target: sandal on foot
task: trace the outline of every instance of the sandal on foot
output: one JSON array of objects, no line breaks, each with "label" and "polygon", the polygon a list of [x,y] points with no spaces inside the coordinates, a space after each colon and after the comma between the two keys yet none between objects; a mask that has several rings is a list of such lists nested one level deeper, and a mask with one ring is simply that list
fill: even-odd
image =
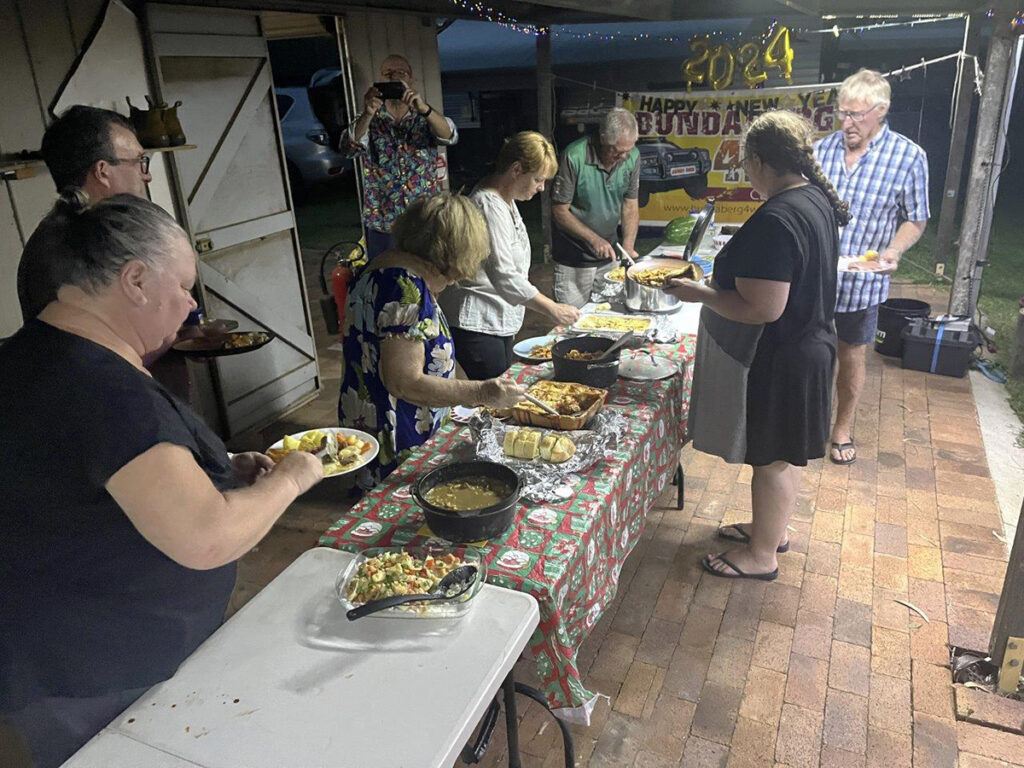
[{"label": "sandal on foot", "polygon": [[[725,553],[716,555],[707,555],[701,560],[701,564],[704,569],[713,575],[725,578],[738,579],[747,579],[767,581],[773,581],[777,579],[780,570],[777,568],[770,572],[758,574],[748,574],[741,570],[725,557]],[[721,571],[715,568],[711,564],[714,560],[718,560],[734,571],[734,573],[729,573]]]},{"label": "sandal on foot", "polygon": [[[737,523],[720,527],[717,531],[717,536],[723,539],[740,543],[749,544],[750,537]],[[776,552],[780,554],[788,552],[790,548],[790,542],[788,541],[777,547]]]},{"label": "sandal on foot", "polygon": [[[853,463],[856,459],[856,450],[852,438],[849,442],[843,443],[832,442],[829,451],[829,458],[832,463],[839,465],[848,465]],[[854,453],[849,459],[842,459],[841,452],[847,449],[852,449]],[[833,456],[833,451],[839,452],[840,456],[838,459]]]}]

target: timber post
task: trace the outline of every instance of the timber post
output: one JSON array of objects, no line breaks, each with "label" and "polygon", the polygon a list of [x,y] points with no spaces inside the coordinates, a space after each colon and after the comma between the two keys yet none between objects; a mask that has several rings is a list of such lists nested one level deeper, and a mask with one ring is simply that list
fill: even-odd
[{"label": "timber post", "polygon": [[1024,663],[1024,523],[1024,504],[1022,504],[1021,518],[1018,522],[989,644],[989,653],[994,664],[1000,668],[998,682],[999,691],[1003,693],[1016,692]]},{"label": "timber post", "polygon": [[[553,76],[551,66],[551,40],[550,27],[545,34],[538,35],[536,39],[536,58],[538,109],[538,131],[554,143],[553,88]],[[551,259],[552,231],[550,184],[546,184],[541,196],[541,219],[543,258],[544,263],[549,263]]]},{"label": "timber post", "polygon": [[1001,128],[1005,111],[1008,79],[1013,70],[1013,53],[1015,46],[1016,31],[1012,24],[1015,14],[1015,3],[1011,0],[997,0],[993,22],[994,28],[985,65],[982,93],[977,122],[976,140],[973,154],[960,235],[956,271],[950,297],[950,315],[967,316],[974,312],[975,282],[981,278],[977,262],[982,261],[987,250],[990,218],[995,201],[994,191],[997,180]]}]

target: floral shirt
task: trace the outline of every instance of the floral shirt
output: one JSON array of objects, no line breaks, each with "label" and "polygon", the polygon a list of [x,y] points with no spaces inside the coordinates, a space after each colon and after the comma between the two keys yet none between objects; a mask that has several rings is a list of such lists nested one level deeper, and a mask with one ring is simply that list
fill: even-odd
[{"label": "floral shirt", "polygon": [[363,157],[362,169],[364,186],[362,215],[365,227],[382,232],[390,232],[395,219],[404,212],[412,201],[422,196],[432,196],[444,191],[444,181],[447,175],[447,164],[438,149],[438,145],[450,145],[458,142],[458,133],[453,122],[446,118],[452,134],[447,140],[434,135],[426,118],[413,110],[400,120],[395,121],[383,107],[372,118],[366,133],[359,142],[352,141],[355,122],[349,127],[350,154]]},{"label": "floral shirt", "polygon": [[415,446],[422,444],[437,431],[447,417],[449,409],[415,405],[392,396],[383,385],[380,372],[381,342],[388,336],[422,341],[425,355],[423,373],[449,379],[455,371],[454,347],[448,325],[443,313],[421,277],[398,266],[365,272],[355,284],[348,297],[344,315],[342,370],[338,417],[342,426],[364,430],[375,436],[380,444],[379,467],[371,481],[376,482],[390,474]]}]

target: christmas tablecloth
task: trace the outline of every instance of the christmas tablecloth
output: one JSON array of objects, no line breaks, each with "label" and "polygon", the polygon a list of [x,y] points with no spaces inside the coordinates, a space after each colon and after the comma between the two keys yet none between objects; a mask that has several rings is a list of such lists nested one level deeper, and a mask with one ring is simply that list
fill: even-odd
[{"label": "christmas tablecloth", "polygon": [[[557,504],[519,503],[515,523],[507,533],[482,545],[489,583],[531,593],[540,603],[540,624],[529,645],[551,709],[563,719],[587,724],[597,694],[583,687],[576,661],[578,648],[616,594],[621,567],[641,535],[646,514],[676,470],[688,412],[694,337],[688,336],[679,344],[653,346],[651,351],[679,362],[680,373],[662,381],[628,381],[621,378],[610,391],[606,408],[620,411],[628,420],[628,431],[619,444],[587,472],[570,500]],[[411,497],[411,485],[430,468],[446,462],[472,459],[475,455],[468,427],[449,423],[322,535],[319,544],[356,552],[369,547],[420,544],[431,538],[422,513]],[[514,365],[510,372],[517,380],[528,384],[551,369],[547,366]]]}]

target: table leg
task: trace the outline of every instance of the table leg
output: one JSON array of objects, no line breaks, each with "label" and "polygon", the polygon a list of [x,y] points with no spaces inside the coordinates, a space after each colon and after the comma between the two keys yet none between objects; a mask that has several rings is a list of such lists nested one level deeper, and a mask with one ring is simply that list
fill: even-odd
[{"label": "table leg", "polygon": [[520,683],[514,683],[515,691],[519,693],[527,696],[542,705],[553,717],[561,730],[563,741],[563,748],[564,764],[565,768],[574,768],[575,764],[574,745],[571,732],[565,722],[552,714],[545,697],[540,691],[530,686]]},{"label": "table leg", "polygon": [[516,684],[514,680],[514,672],[510,671],[502,685],[504,697],[508,747],[508,768],[521,768],[521,762],[519,750],[519,739],[517,711],[515,700]]},{"label": "table leg", "polygon": [[685,495],[685,475],[682,463],[680,462],[677,466],[673,478],[673,484],[677,486],[677,509],[682,509],[684,505]]}]

